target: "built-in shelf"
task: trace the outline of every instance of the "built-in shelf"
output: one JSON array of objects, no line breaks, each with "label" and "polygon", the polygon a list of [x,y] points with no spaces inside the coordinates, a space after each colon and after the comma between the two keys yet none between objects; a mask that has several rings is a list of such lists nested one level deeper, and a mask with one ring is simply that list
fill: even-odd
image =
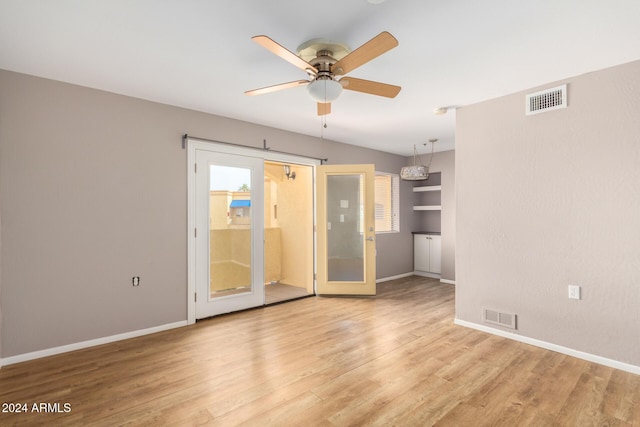
[{"label": "built-in shelf", "polygon": [[[441,191],[441,185],[431,185],[429,186],[419,186],[413,187],[413,192],[437,192]],[[413,208],[414,211],[441,211],[441,205],[429,205],[420,204],[418,205],[414,205]],[[423,202],[424,204],[424,200],[420,200]]]},{"label": "built-in shelf", "polygon": [[[420,182],[416,182],[412,189],[412,211],[415,212],[415,220],[416,230],[429,230],[426,232],[414,231],[414,274],[429,277],[440,278],[440,236],[442,216],[442,187],[441,172],[430,173],[428,180]],[[438,251],[430,252],[431,243],[437,242]],[[431,253],[438,258],[431,261],[430,255]],[[435,266],[432,270],[431,265]]]},{"label": "built-in shelf", "polygon": [[433,186],[423,186],[413,187],[413,192],[417,192],[434,191],[441,191],[441,185],[437,185]]}]

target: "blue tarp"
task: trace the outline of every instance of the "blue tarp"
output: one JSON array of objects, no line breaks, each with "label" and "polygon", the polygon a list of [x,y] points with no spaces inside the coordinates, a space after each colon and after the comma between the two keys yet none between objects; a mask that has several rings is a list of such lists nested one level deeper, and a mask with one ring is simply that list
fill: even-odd
[{"label": "blue tarp", "polygon": [[233,200],[230,205],[230,208],[245,207],[250,207],[251,205],[251,201],[249,200]]}]

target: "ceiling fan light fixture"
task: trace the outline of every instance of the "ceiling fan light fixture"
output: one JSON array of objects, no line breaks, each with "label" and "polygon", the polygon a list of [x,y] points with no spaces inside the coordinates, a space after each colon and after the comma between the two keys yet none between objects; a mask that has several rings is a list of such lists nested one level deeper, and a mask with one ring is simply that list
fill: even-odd
[{"label": "ceiling fan light fixture", "polygon": [[332,79],[316,79],[307,85],[307,89],[310,96],[319,103],[325,103],[334,101],[339,97],[342,91],[342,85],[338,82]]}]

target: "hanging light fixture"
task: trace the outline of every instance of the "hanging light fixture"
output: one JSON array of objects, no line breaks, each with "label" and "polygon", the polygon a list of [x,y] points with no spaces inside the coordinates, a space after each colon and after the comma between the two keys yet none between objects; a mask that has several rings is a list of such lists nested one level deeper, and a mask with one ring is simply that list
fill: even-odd
[{"label": "hanging light fixture", "polygon": [[[417,149],[414,143],[414,152],[413,165],[409,166],[402,167],[400,174],[402,180],[409,180],[414,181],[423,180],[427,180],[429,176],[429,170],[433,158],[434,146],[437,139],[430,139],[429,141],[431,144],[431,152],[428,164],[427,166],[418,164],[418,154]],[[426,146],[426,142],[424,145]]]},{"label": "hanging light fixture", "polygon": [[307,90],[311,97],[318,102],[323,103],[331,102],[337,99],[340,95],[343,89],[340,83],[328,77],[326,78],[318,78],[307,85]]}]

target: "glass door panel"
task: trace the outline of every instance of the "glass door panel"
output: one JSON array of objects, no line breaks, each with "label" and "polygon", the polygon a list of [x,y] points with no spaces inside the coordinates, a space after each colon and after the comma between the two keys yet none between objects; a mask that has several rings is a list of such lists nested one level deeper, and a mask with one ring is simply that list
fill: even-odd
[{"label": "glass door panel", "polygon": [[241,167],[210,165],[209,212],[210,224],[209,228],[210,236],[210,298],[217,298],[252,291],[251,274],[251,252],[252,248],[251,235],[251,191],[250,187],[251,179],[251,169]]},{"label": "glass door panel", "polygon": [[363,174],[354,174],[350,175],[327,175],[327,241],[328,281],[355,281],[362,282],[364,278],[364,261],[363,218],[364,210],[363,205],[364,199],[361,191],[364,179]]}]

